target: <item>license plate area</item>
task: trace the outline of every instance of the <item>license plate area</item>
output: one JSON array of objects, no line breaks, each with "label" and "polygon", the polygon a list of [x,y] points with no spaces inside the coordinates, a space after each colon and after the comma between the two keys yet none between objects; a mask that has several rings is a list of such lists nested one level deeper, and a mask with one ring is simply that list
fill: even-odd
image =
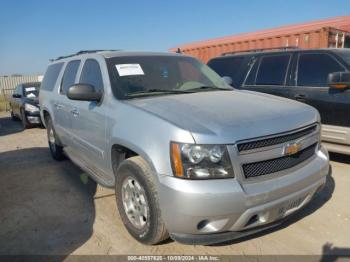
[{"label": "license plate area", "polygon": [[309,197],[306,196],[303,196],[289,201],[287,202],[283,205],[279,207],[277,213],[279,217],[284,217],[299,209],[308,201],[305,200]]}]

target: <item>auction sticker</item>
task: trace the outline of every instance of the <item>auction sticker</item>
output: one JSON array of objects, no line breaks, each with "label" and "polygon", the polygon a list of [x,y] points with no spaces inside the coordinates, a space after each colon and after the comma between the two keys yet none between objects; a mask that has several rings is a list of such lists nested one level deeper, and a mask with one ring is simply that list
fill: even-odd
[{"label": "auction sticker", "polygon": [[119,76],[139,75],[144,75],[144,73],[140,65],[141,64],[117,64],[119,65],[115,65],[118,72]]}]

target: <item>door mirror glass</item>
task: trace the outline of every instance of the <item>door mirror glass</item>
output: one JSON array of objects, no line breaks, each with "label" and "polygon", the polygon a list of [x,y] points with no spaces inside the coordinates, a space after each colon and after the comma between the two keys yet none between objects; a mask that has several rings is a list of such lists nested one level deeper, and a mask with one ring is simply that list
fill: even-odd
[{"label": "door mirror glass", "polygon": [[96,90],[94,86],[87,84],[77,84],[70,86],[67,93],[67,97],[72,100],[89,101],[100,101],[102,97],[102,94]]},{"label": "door mirror glass", "polygon": [[15,98],[21,98],[21,95],[19,94],[13,94],[12,97]]},{"label": "door mirror glass", "polygon": [[350,72],[336,72],[334,73],[330,73],[328,76],[328,83],[329,87],[337,89],[345,89],[350,87]]},{"label": "door mirror glass", "polygon": [[223,76],[222,79],[226,84],[231,85],[233,84],[233,81],[231,77],[227,76]]}]

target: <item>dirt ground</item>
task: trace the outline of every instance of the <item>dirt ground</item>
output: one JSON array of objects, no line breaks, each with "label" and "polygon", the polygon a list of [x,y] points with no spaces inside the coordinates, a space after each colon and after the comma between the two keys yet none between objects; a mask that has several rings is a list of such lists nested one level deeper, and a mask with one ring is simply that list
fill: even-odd
[{"label": "dirt ground", "polygon": [[90,182],[86,184],[86,174],[68,160],[57,162],[51,159],[47,145],[45,128],[34,128],[23,131],[19,122],[12,122],[7,114],[1,113],[0,119],[0,254],[129,254],[201,254],[259,255],[264,254],[330,254],[335,253],[350,254],[350,157],[332,154],[332,165],[333,173],[324,191],[318,195],[315,200],[285,224],[278,228],[246,238],[214,246],[205,246],[183,245],[170,240],[158,246],[146,246],[138,243],[129,235],[123,226],[116,208],[114,192]]}]

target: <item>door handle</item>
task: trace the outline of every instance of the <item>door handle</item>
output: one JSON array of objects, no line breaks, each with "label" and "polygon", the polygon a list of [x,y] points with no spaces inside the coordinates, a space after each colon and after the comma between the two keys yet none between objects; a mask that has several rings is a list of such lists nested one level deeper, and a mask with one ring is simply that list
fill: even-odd
[{"label": "door handle", "polygon": [[293,97],[297,100],[299,101],[303,101],[308,97],[304,94],[297,94]]},{"label": "door handle", "polygon": [[71,114],[75,117],[78,117],[79,115],[79,110],[78,112],[77,108],[73,108],[75,109],[71,110]]}]

